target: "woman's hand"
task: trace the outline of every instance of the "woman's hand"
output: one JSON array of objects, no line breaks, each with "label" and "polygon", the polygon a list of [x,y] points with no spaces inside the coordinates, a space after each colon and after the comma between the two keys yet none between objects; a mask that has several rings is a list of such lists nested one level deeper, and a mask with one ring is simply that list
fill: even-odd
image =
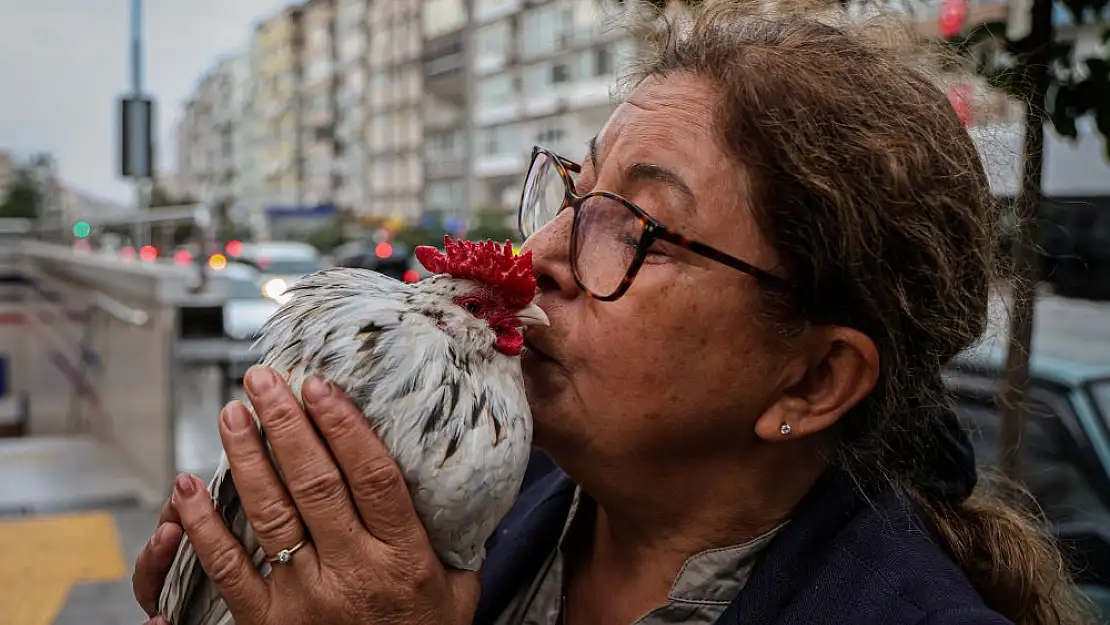
[{"label": "woman's hand", "polygon": [[[138,558],[133,584],[140,603],[151,614],[177,541],[175,522],[178,518],[202,565],[224,599],[238,625],[298,625],[303,623],[460,624],[471,622],[479,595],[478,573],[446,570],[434,555],[399,470],[358,409],[338,389],[319,380],[306,382],[303,395],[308,417],[284,381],[267,368],[255,367],[248,374],[246,389],[289,485],[280,482],[245,408],[240,402],[231,402],[221,414],[220,433],[246,513],[266,553],[272,556],[305,540],[305,526],[312,538],[285,563],[274,562],[272,576],[263,579],[212,505],[208,491],[196,477],[182,475],[176,480],[171,509],[164,513],[158,541],[152,541]],[[326,441],[315,433],[314,422]]]}]

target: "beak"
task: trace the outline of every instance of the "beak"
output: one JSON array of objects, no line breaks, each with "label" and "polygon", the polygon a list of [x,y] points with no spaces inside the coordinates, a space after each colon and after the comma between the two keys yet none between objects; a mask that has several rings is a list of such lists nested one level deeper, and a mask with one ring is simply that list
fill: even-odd
[{"label": "beak", "polygon": [[537,304],[533,303],[527,307],[518,311],[514,318],[519,326],[550,326],[549,319],[545,312]]}]

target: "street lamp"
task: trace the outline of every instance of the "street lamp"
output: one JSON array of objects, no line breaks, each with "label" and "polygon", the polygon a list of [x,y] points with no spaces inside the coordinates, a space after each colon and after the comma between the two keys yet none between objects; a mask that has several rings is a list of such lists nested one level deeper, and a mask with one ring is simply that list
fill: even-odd
[{"label": "street lamp", "polygon": [[[154,175],[154,159],[153,128],[154,100],[143,96],[142,75],[143,50],[142,45],[142,0],[131,0],[131,94],[120,98],[120,171],[122,177],[131,179],[135,183],[136,201],[136,211],[141,214],[147,207],[147,185]],[[147,227],[137,221],[133,229],[133,244],[139,246],[149,243]]]}]

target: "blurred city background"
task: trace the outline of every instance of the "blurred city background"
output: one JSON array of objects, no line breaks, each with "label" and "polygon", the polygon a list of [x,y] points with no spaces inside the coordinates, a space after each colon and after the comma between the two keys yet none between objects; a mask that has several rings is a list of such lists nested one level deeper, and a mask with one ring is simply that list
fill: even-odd
[{"label": "blurred city background", "polygon": [[[214,420],[223,402],[237,395],[243,371],[257,359],[250,340],[297,278],[329,265],[364,267],[412,282],[426,275],[411,256],[414,245],[442,243],[444,234],[521,242],[514,218],[531,148],[539,144],[576,159],[613,109],[619,78],[636,56],[639,44],[610,27],[626,8],[613,0],[261,0],[200,1],[180,24],[174,8],[138,0],[0,0],[0,310],[0,625],[124,625],[144,620],[131,596],[128,571],[178,470],[208,478],[221,453]],[[891,3],[922,36],[965,48],[992,35],[1005,42],[1051,39],[1055,70],[1047,92],[1032,94],[980,61],[945,85],[950,101],[980,149],[994,192],[1005,212],[1000,250],[1033,249],[1034,320],[1028,362],[1020,468],[1009,469],[1026,483],[1073,554],[1077,574],[1096,602],[1110,598],[1110,165],[1105,135],[1110,134],[1110,13],[1104,0],[898,0]],[[991,331],[981,344],[952,361],[947,380],[960,413],[975,432],[981,463],[994,466],[1005,441],[1006,362],[1017,296],[1001,285],[993,301]],[[202,58],[203,72],[170,78],[173,54],[193,57],[208,28],[225,46]],[[1034,176],[1022,176],[1025,128],[1043,123],[1043,163]],[[84,92],[53,80],[41,62],[106,96],[91,103]],[[110,81],[89,76],[108,57],[121,60]],[[86,106],[105,115],[72,114]]]}]

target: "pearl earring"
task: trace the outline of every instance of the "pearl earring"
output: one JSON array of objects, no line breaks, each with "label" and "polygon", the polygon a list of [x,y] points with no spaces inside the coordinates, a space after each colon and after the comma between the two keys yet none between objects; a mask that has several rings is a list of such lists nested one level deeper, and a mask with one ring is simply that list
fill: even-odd
[{"label": "pearl earring", "polygon": [[791,432],[791,426],[787,423],[784,422],[780,428],[780,432],[782,436],[788,436]]}]

